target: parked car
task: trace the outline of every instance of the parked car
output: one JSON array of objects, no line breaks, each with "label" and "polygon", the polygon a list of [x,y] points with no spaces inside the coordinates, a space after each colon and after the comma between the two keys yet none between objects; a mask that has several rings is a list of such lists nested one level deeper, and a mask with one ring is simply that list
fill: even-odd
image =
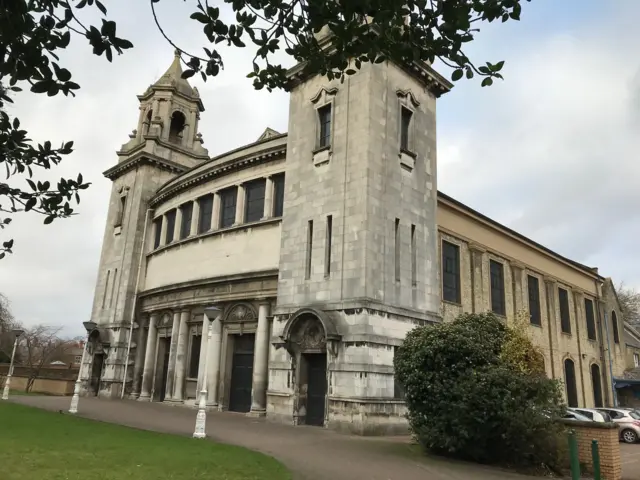
[{"label": "parked car", "polygon": [[627,410],[623,408],[598,408],[597,410],[606,412],[611,416],[612,420],[620,426],[620,436],[623,441],[627,443],[636,443],[640,438],[640,413],[633,410]]},{"label": "parked car", "polygon": [[595,409],[587,408],[568,408],[568,411],[576,412],[587,417],[592,421],[604,423],[605,422],[612,422],[611,416],[607,413],[603,411],[599,411]]},{"label": "parked car", "polygon": [[580,421],[588,422],[592,422],[593,420],[584,415],[580,413],[569,410],[567,410],[562,418],[567,420]]}]

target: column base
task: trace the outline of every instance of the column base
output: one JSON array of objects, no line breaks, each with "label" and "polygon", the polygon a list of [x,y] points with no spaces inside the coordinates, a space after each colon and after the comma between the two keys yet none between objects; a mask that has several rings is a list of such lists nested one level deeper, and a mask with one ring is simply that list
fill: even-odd
[{"label": "column base", "polygon": [[261,409],[255,408],[257,409],[252,408],[251,411],[246,414],[247,417],[258,418],[267,416],[266,415],[266,407],[265,409]]},{"label": "column base", "polygon": [[151,396],[148,394],[141,394],[137,399],[137,401],[146,402],[151,402]]}]

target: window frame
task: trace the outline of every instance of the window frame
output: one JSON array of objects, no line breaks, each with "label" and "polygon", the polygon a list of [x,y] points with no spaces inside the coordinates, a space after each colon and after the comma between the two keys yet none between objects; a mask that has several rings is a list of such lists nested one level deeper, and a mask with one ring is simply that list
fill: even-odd
[{"label": "window frame", "polygon": [[613,332],[614,344],[620,344],[619,328],[617,316],[615,310],[612,310],[611,317],[612,328]]},{"label": "window frame", "polygon": [[[334,124],[334,114],[333,101],[330,100],[316,107],[316,124],[317,126],[315,151],[326,149],[330,149],[332,145]],[[322,112],[328,110],[328,122],[323,122]],[[328,135],[323,135],[323,126],[328,124],[329,128]],[[327,143],[322,143],[324,139]]]},{"label": "window frame", "polygon": [[[213,229],[215,225],[212,225],[212,216],[214,204],[214,194],[211,193],[200,196],[197,200],[199,208],[198,217],[198,225],[197,234],[202,234],[207,232]],[[211,207],[207,209],[203,209],[204,201],[209,198]],[[205,215],[205,212],[208,210],[209,215]],[[203,228],[208,225],[208,228]]]},{"label": "window frame", "polygon": [[[540,283],[539,278],[531,274],[527,274],[527,290],[530,324],[541,327],[542,325],[541,305],[540,292]],[[535,289],[532,289],[532,283],[535,283]],[[532,309],[532,303],[535,304],[535,309]],[[533,299],[532,297],[533,291],[535,294]]]},{"label": "window frame", "polygon": [[[504,270],[505,272],[504,263],[497,260],[491,259],[489,261],[490,289],[491,311],[495,314],[502,316],[506,316],[506,304],[505,277]],[[496,289],[494,285],[494,266],[499,266],[499,270],[500,282],[499,289]]]},{"label": "window frame", "polygon": [[[251,223],[259,221],[264,218],[264,211],[266,199],[266,178],[260,178],[248,182],[244,184],[244,194],[245,198],[244,207],[244,223]],[[263,196],[250,199],[252,193],[259,190],[261,187]],[[256,218],[250,217],[250,212],[255,217],[257,209],[256,205],[259,205],[259,216]],[[250,211],[252,206],[255,211]]]},{"label": "window frame", "polygon": [[[461,280],[460,249],[459,245],[444,239],[441,239],[441,253],[442,297],[444,301],[457,304],[461,304]],[[455,258],[453,259],[455,263],[455,272],[447,272],[447,263],[445,257],[446,248],[452,248],[455,253]],[[454,289],[455,291],[455,299],[447,298],[447,291],[451,291],[450,286],[445,286],[447,275],[450,275],[454,277],[455,285]]]},{"label": "window frame", "polygon": [[[570,309],[569,292],[566,288],[558,287],[557,291],[558,299],[558,307],[560,315],[560,320],[561,332],[572,336],[571,320]],[[565,305],[562,300],[563,296],[560,292],[564,292],[566,301],[566,311],[564,307]],[[566,314],[566,323],[565,320],[565,312]]]},{"label": "window frame", "polygon": [[154,228],[154,236],[153,251],[161,247],[162,241],[162,227],[164,220],[162,215],[161,215],[153,220]]},{"label": "window frame", "polygon": [[285,173],[274,175],[272,180],[273,186],[273,205],[272,207],[273,217],[282,217],[283,215],[284,200],[285,178]]},{"label": "window frame", "polygon": [[[179,234],[179,240],[183,240],[189,237],[191,233],[191,226],[193,218],[193,201],[183,203],[179,208],[181,212],[181,218]],[[188,217],[185,214],[186,210],[189,212]],[[184,220],[188,218],[188,223]],[[186,226],[186,232],[184,231]]]},{"label": "window frame", "polygon": [[[400,117],[399,140],[399,150],[406,153],[413,154],[413,127],[415,115],[415,111],[407,105],[401,102],[400,103]],[[406,132],[404,123],[405,111],[408,115],[408,123],[406,126]],[[405,132],[407,137],[405,139]]]},{"label": "window frame", "polygon": [[[587,335],[588,340],[593,341],[597,341],[597,336],[595,318],[595,308],[593,300],[588,298],[584,298],[585,322],[586,323]],[[587,306],[590,305],[590,308]]]},{"label": "window frame", "polygon": [[[219,215],[219,228],[228,228],[234,225],[237,220],[237,206],[238,186],[231,186],[219,191],[220,198]],[[225,209],[233,210],[233,219],[231,223],[227,223],[225,215]],[[229,202],[231,198],[232,203]]]}]

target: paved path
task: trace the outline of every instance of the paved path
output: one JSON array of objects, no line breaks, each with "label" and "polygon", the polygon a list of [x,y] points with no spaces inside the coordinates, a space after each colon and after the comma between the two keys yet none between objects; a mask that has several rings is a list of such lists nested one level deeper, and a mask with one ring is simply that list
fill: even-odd
[{"label": "paved path", "polygon": [[620,443],[622,460],[623,478],[625,480],[640,480],[640,444],[628,444]]},{"label": "paved path", "polygon": [[[525,480],[539,477],[529,477],[473,464],[423,456],[416,453],[416,448],[411,446],[407,437],[361,437],[344,435],[316,427],[279,425],[229,412],[213,412],[207,416],[207,433],[213,440],[242,446],[271,455],[279,459],[294,473],[294,480]],[[172,407],[154,403],[143,403],[126,400],[122,401],[80,398],[79,416],[142,429],[189,436],[193,433],[196,411],[182,406]],[[67,411],[70,399],[65,397],[14,396],[10,401],[54,411]]]}]

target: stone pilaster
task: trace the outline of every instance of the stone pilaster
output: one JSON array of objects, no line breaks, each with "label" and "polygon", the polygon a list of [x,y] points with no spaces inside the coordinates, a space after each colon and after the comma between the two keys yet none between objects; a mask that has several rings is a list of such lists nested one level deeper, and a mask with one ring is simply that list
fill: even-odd
[{"label": "stone pilaster", "polygon": [[[215,230],[219,229],[220,225],[220,210],[221,208],[220,203],[221,201],[219,192],[214,193],[212,209],[211,230]],[[206,331],[203,331],[203,336],[206,336]]]},{"label": "stone pilaster", "polygon": [[173,400],[179,402],[184,400],[184,385],[188,339],[188,324],[187,324],[190,314],[190,310],[183,310],[180,314],[180,320],[177,347],[175,373],[175,377],[173,393]]},{"label": "stone pilaster", "polygon": [[269,335],[269,322],[268,318],[270,306],[269,302],[265,301],[260,303],[258,314],[258,323],[256,333],[252,385],[252,401],[250,414],[257,416],[261,416],[266,414],[266,395],[268,380]]},{"label": "stone pilaster", "polygon": [[157,323],[160,316],[158,313],[152,313],[150,317],[149,324],[143,372],[142,389],[139,400],[144,401],[150,401],[150,395],[155,367],[154,363],[155,361],[157,342]]},{"label": "stone pilaster", "polygon": [[207,406],[216,407],[218,406],[218,387],[220,364],[220,359],[222,332],[221,314],[212,320],[212,334],[210,343],[207,348],[207,381],[208,385],[207,390]]},{"label": "stone pilaster", "polygon": [[167,215],[162,215],[161,232],[159,246],[163,246],[166,245],[166,241],[167,227],[168,222],[166,216]]},{"label": "stone pilaster", "polygon": [[266,178],[265,191],[264,210],[263,215],[263,219],[267,219],[273,217],[273,198],[274,184],[272,175]]},{"label": "stone pilaster", "polygon": [[239,225],[244,223],[245,211],[245,188],[243,184],[239,184],[237,187],[236,213],[234,225]]},{"label": "stone pilaster", "polygon": [[174,312],[173,317],[173,321],[171,334],[169,358],[167,370],[167,377],[165,395],[165,401],[172,399],[174,382],[177,348],[178,338],[179,334],[180,316],[180,312]]},{"label": "stone pilaster", "polygon": [[524,285],[523,278],[525,266],[522,264],[515,262],[511,262],[513,289],[512,287],[513,295],[514,320],[519,311],[523,310],[528,311],[528,302],[526,296],[526,288]]},{"label": "stone pilaster", "polygon": [[469,249],[471,257],[471,273],[472,295],[472,307],[474,313],[482,313],[486,311],[483,287],[483,258],[486,250],[478,244],[470,243],[469,245]]},{"label": "stone pilaster", "polygon": [[140,394],[142,376],[142,372],[144,367],[147,333],[146,327],[149,322],[149,314],[142,314],[138,320],[138,329],[136,341],[136,351],[134,363],[132,397],[138,397]]},{"label": "stone pilaster", "polygon": [[563,378],[563,372],[557,370],[555,363],[558,353],[558,335],[560,335],[560,331],[558,327],[558,319],[556,313],[556,302],[557,282],[553,279],[549,277],[544,277],[545,289],[545,301],[547,312],[549,339],[549,344],[551,368],[552,378]]},{"label": "stone pilaster", "polygon": [[200,215],[200,205],[198,201],[193,201],[192,221],[191,222],[190,234],[191,236],[199,234],[198,233],[198,227]]}]

